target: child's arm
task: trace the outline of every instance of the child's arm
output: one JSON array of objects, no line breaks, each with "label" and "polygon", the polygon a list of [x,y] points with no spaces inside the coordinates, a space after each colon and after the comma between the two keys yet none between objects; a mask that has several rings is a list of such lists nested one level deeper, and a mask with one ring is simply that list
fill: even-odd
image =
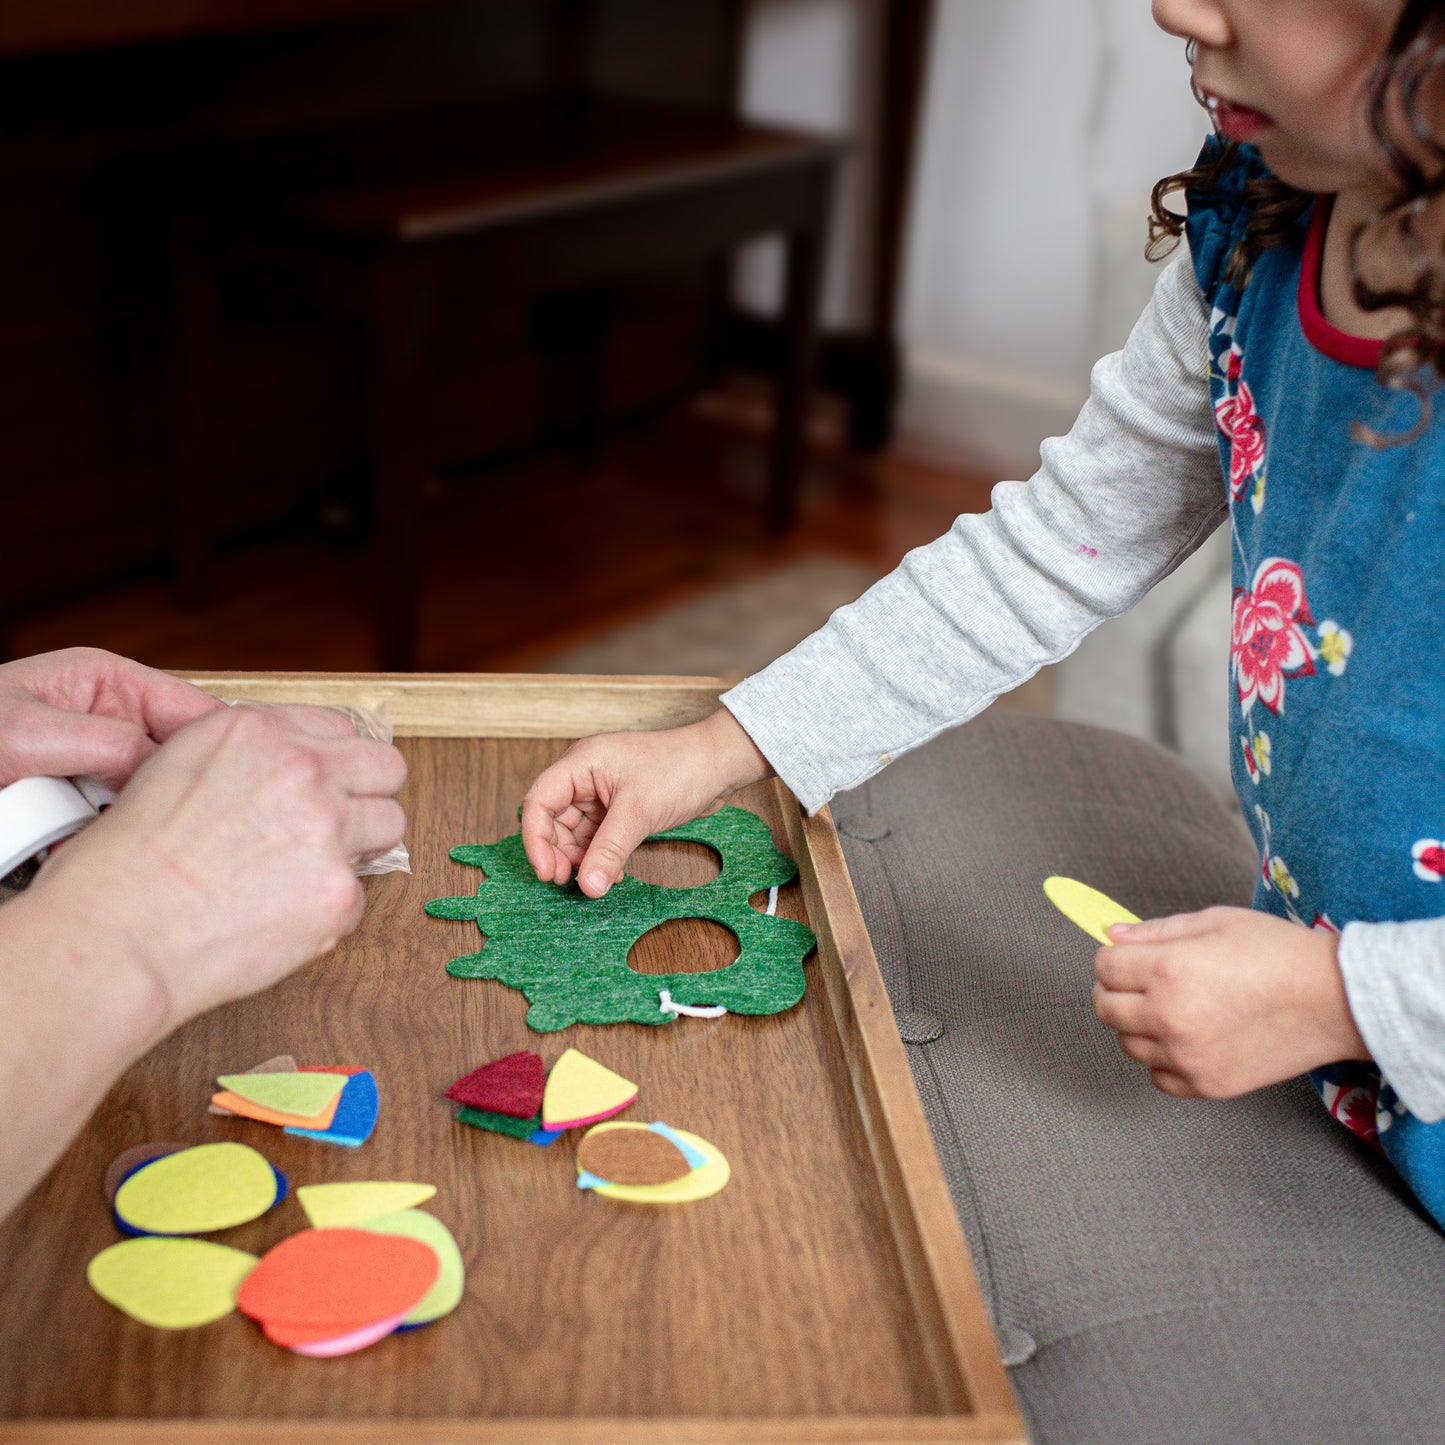
[{"label": "child's arm", "polygon": [[595,896],[619,876],[629,853],[646,834],[714,808],[732,789],[774,768],[810,811],[881,769],[891,759],[981,711],[993,698],[1069,652],[1100,622],[1125,610],[1196,548],[1223,516],[1225,493],[1207,380],[1207,308],[1186,254],[1165,268],[1124,350],[1094,367],[1091,396],[1068,435],[1044,443],[1041,470],[1027,483],[1001,483],[987,516],[964,515],[944,537],[910,554],[897,569],[783,658],[723,696],[726,711],[691,730],[589,739],[534,783],[523,810],[522,839],[538,876],[562,881],[579,867],[584,889]]},{"label": "child's arm", "polygon": [[1090,397],[1067,436],[1043,443],[1040,468],[1028,483],[1006,482],[995,488],[989,514],[961,516],[945,536],[909,554],[899,567],[788,654],[726,694],[722,699],[806,808],[815,812],[834,792],[858,785],[896,757],[975,715],[999,695],[1070,652],[1100,623],[1127,610],[1196,548],[1222,518],[1226,497],[1208,384],[1208,310],[1186,254],[1167,266],[1124,349],[1094,366]]}]

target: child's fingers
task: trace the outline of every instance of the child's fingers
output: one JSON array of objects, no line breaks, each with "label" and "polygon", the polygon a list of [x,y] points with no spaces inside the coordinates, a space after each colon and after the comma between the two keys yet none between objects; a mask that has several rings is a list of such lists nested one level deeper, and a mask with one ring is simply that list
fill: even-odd
[{"label": "child's fingers", "polygon": [[1135,944],[1104,946],[1096,953],[1095,972],[1097,981],[1104,989],[1118,993],[1142,993],[1150,980],[1153,951]]},{"label": "child's fingers", "polygon": [[1184,1077],[1171,1069],[1162,1067],[1151,1067],[1150,1072],[1151,1082],[1162,1092],[1177,1098],[1195,1098],[1204,1097],[1192,1087]]},{"label": "child's fingers", "polygon": [[1119,1046],[1125,1054],[1152,1071],[1158,1069],[1168,1069],[1172,1062],[1165,1048],[1158,1039],[1148,1035],[1121,1033],[1118,1037]]},{"label": "child's fingers", "polygon": [[1197,935],[1205,929],[1203,913],[1185,913],[1144,920],[1134,924],[1124,923],[1114,924],[1107,930],[1115,944],[1168,942]]},{"label": "child's fingers", "polygon": [[639,844],[645,840],[653,830],[649,822],[621,796],[614,798],[609,809],[578,868],[578,882],[583,891],[593,898],[601,898],[622,878],[626,863]]},{"label": "child's fingers", "polygon": [[1153,1009],[1147,994],[1139,992],[1123,992],[1111,990],[1096,982],[1093,993],[1096,1014],[1104,1024],[1122,1034],[1144,1034],[1153,1032]]}]

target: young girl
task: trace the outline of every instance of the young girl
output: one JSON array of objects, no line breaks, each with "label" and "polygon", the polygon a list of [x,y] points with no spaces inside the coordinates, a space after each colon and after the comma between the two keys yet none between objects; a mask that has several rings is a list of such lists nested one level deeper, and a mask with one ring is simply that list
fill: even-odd
[{"label": "young girl", "polygon": [[[1445,1223],[1445,801],[1436,783],[1445,739],[1445,410],[1426,382],[1445,354],[1445,105],[1445,4],[1421,0],[1153,0],[1157,23],[1189,42],[1193,84],[1217,129],[1195,168],[1156,187],[1154,240],[1188,231],[1124,349],[1094,367],[1090,398],[1068,436],[1044,443],[1041,470],[1027,483],[1001,483],[986,516],[965,516],[790,653],[723,696],[724,709],[691,728],[586,739],[537,779],[523,806],[523,840],[537,875],[601,896],[644,837],[717,807],[734,789],[776,771],[812,811],[1071,651],[1091,628],[1128,608],[1223,522],[1232,529],[1234,584],[1230,715],[1235,784],[1262,861],[1252,909],[1220,908],[1117,928],[1097,959],[1096,1012],[1165,1093],[1228,1098],[1308,1071],[1337,1119],[1381,1147],[1437,1221]],[[1163,209],[1162,196],[1187,190],[1187,224]]]}]

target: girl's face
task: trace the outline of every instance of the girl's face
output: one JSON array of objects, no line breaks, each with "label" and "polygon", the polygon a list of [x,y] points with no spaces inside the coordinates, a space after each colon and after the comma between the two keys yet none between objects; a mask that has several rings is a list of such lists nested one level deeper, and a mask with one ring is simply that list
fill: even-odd
[{"label": "girl's face", "polygon": [[1192,79],[1212,105],[1218,129],[1226,138],[1255,144],[1272,171],[1289,184],[1315,193],[1388,193],[1393,176],[1365,115],[1367,84],[1404,8],[1405,0],[1153,0],[1153,17],[1166,32],[1197,43]]}]

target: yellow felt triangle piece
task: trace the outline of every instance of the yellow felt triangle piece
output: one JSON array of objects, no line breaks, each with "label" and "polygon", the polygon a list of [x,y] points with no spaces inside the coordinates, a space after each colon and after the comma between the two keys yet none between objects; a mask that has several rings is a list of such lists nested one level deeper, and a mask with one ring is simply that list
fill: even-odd
[{"label": "yellow felt triangle piece", "polygon": [[[730,1164],[714,1145],[680,1128],[675,1133],[703,1155],[706,1162],[679,1179],[656,1185],[623,1185],[605,1182],[592,1186],[592,1192],[609,1198],[638,1203],[661,1204],[694,1202],[718,1193],[730,1181]],[[614,1129],[646,1129],[646,1125],[616,1122],[600,1124],[591,1134]]]},{"label": "yellow felt triangle piece", "polygon": [[550,1071],[545,1090],[542,1111],[543,1129],[552,1130],[576,1127],[606,1118],[631,1104],[637,1097],[638,1087],[577,1050],[568,1048]]},{"label": "yellow felt triangle piece", "polygon": [[166,1329],[184,1329],[204,1325],[228,1315],[235,1307],[237,1290],[258,1261],[253,1254],[208,1241],[183,1238],[146,1238],[127,1239],[103,1250],[90,1261],[86,1276],[93,1289],[105,1300],[144,1325]]},{"label": "yellow felt triangle piece", "polygon": [[431,1199],[436,1193],[435,1185],[398,1181],[360,1181],[303,1186],[297,1189],[297,1197],[313,1228],[344,1228],[359,1225],[373,1218],[410,1209]]},{"label": "yellow felt triangle piece", "polygon": [[1107,928],[1117,923],[1136,923],[1140,921],[1137,916],[1101,892],[1076,880],[1056,875],[1045,879],[1043,886],[1046,896],[1067,918],[1100,943],[1110,945],[1113,941],[1108,935]]},{"label": "yellow felt triangle piece", "polygon": [[277,1175],[267,1160],[254,1149],[233,1141],[198,1146],[167,1155],[141,1168],[118,1187],[113,1207],[117,1215],[134,1229],[157,1235],[199,1234],[229,1228],[262,1216],[277,1200]]},{"label": "yellow felt triangle piece", "polygon": [[241,1098],[279,1113],[310,1118],[320,1115],[328,1106],[338,1099],[347,1081],[346,1075],[318,1072],[295,1071],[272,1073],[249,1073],[220,1076],[218,1081],[224,1089]]}]

